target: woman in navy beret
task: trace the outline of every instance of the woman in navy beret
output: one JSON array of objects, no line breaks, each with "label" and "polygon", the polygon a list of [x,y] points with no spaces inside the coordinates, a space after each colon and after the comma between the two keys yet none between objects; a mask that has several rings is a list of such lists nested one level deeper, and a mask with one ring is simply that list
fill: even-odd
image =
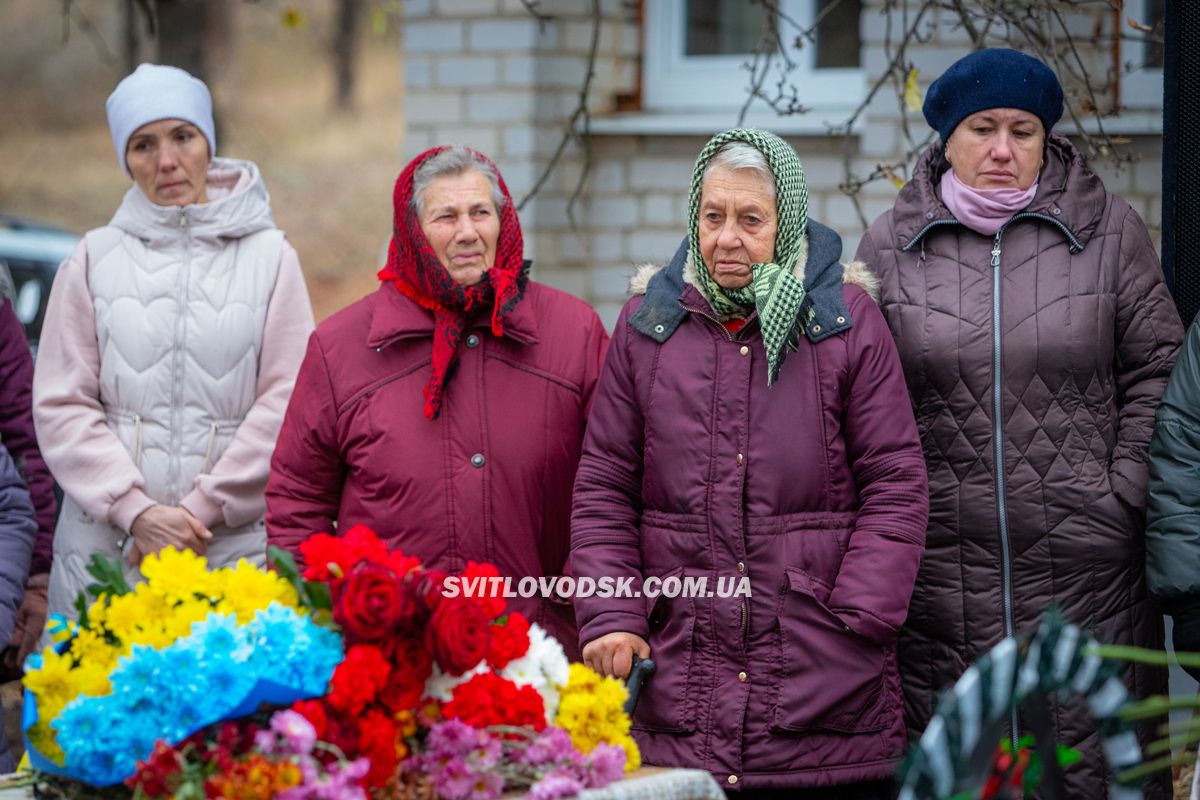
[{"label": "woman in navy beret", "polygon": [[[1033,629],[1051,605],[1103,641],[1162,647],[1162,614],[1147,590],[1145,551],[1147,452],[1158,404],[1184,334],[1146,227],[1127,202],[1109,193],[1070,140],[1051,131],[1063,112],[1063,90],[1054,72],[1039,60],[1011,49],[987,49],[962,57],[929,87],[923,113],[941,139],[925,151],[893,207],[872,224],[857,253],[882,280],[882,304],[903,363],[929,470],[931,505],[926,549],[900,644],[900,664],[910,733],[918,736],[931,718],[940,692],[1001,638]],[[1108,777],[1095,724],[1082,703],[1053,700],[1050,711],[1059,743],[1082,750],[1084,759],[1066,770],[1068,798],[1106,798]],[[1141,696],[1166,690],[1165,670],[1142,668],[1127,673],[1129,690]],[[1024,718],[1014,713],[1010,721],[1014,739],[1029,731]],[[1147,786],[1147,797],[1168,797],[1164,783]]]}]

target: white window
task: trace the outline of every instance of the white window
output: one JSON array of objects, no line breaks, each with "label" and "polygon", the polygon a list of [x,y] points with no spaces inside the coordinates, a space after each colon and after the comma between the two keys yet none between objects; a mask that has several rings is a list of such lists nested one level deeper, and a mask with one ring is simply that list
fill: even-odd
[{"label": "white window", "polygon": [[[1164,50],[1162,42],[1164,32],[1165,0],[1127,0],[1122,15],[1122,36],[1132,37],[1121,40],[1121,105],[1133,109],[1161,109],[1163,99],[1163,84]],[[1130,20],[1137,21],[1139,29],[1132,27]],[[1149,32],[1139,28],[1150,28]]]},{"label": "white window", "polygon": [[[647,111],[684,112],[723,111],[740,108],[747,99],[751,76],[745,65],[752,61],[765,24],[776,28],[785,55],[798,65],[786,78],[787,85],[797,87],[796,101],[816,111],[836,112],[852,108],[862,99],[866,84],[859,63],[860,53],[859,28],[862,0],[779,0],[780,18],[765,19],[765,7],[745,0],[652,0],[645,4],[644,104]],[[782,58],[777,54],[762,89],[771,96],[780,76],[775,66]],[[814,41],[805,40],[798,44],[798,25],[807,28],[818,20]],[[761,112],[771,111],[766,103],[757,99],[751,109]]]}]

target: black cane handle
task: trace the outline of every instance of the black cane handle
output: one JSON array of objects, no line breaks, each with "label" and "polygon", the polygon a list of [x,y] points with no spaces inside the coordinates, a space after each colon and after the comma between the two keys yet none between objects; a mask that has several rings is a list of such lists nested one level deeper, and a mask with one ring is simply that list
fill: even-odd
[{"label": "black cane handle", "polygon": [[656,666],[654,661],[649,658],[642,659],[635,653],[632,657],[632,667],[626,682],[628,696],[624,708],[626,714],[633,716],[640,694],[647,679],[655,672]]}]

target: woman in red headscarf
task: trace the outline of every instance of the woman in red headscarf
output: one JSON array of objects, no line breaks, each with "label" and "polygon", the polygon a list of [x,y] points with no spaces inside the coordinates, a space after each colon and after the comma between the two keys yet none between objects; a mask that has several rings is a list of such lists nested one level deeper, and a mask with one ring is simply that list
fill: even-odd
[{"label": "woman in red headscarf", "polygon": [[[418,155],[398,177],[394,194],[394,233],[378,290],[323,322],[312,336],[276,448],[267,489],[268,540],[294,553],[308,535],[364,524],[430,567],[459,572],[469,560],[493,562],[506,577],[562,575],[569,547],[570,498],[587,415],[609,337],[594,310],[576,298],[529,280],[519,220],[505,183],[488,157],[466,147],[437,147]],[[573,614],[566,599],[514,598],[510,605],[547,629],[572,653],[576,648]]]}]

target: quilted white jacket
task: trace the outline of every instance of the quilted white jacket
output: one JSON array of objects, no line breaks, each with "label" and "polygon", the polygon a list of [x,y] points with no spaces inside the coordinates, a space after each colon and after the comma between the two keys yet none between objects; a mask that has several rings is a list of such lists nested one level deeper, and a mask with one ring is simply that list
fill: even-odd
[{"label": "quilted white jacket", "polygon": [[184,506],[215,533],[207,553],[214,567],[245,556],[261,563],[265,555],[264,499],[269,459],[314,319],[296,255],[273,224],[267,191],[254,163],[215,158],[209,170],[207,203],[180,207],[155,205],[135,186],[130,188],[110,225],[90,232],[60,268],[49,300],[34,381],[34,412],[41,452],[66,494],[56,532],[50,584],[50,612],[71,615],[76,594],[90,582],[85,566],[95,551],[117,554],[135,517],[155,503]]}]

